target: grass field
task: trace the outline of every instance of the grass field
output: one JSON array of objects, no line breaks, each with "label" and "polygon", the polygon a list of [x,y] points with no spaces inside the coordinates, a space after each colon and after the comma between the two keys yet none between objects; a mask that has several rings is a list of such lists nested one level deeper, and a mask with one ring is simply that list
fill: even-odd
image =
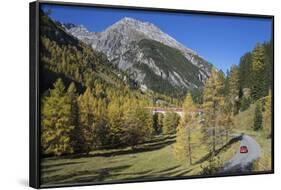
[{"label": "grass field", "polygon": [[[148,142],[140,146],[135,150],[129,148],[93,151],[90,155],[86,156],[51,158],[46,158],[42,159],[41,166],[42,172],[41,181],[43,185],[71,183],[92,182],[106,182],[122,180],[129,180],[146,179],[168,177],[175,177],[196,175],[200,174],[202,168],[200,167],[207,164],[206,152],[199,151],[201,155],[201,159],[199,159],[192,165],[176,160],[174,153],[173,146],[175,142],[175,136],[159,136]],[[228,160],[234,155],[237,149],[237,144],[235,143],[220,151],[219,156],[224,160]]]}]

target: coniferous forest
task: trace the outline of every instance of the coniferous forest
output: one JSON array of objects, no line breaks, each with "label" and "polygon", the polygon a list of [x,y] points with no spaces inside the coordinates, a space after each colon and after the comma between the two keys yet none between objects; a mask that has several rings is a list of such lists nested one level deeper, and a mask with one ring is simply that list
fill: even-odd
[{"label": "coniferous forest", "polygon": [[[88,182],[99,182],[176,177],[180,176],[234,174],[253,172],[268,171],[272,170],[271,155],[272,124],[273,52],[273,42],[256,43],[255,47],[240,58],[240,62],[231,66],[225,73],[214,65],[210,67],[208,77],[200,82],[195,82],[196,86],[189,89],[171,89],[169,83],[155,84],[152,89],[143,89],[143,84],[136,80],[133,74],[119,68],[108,59],[107,55],[94,49],[88,44],[71,35],[61,23],[51,19],[50,14],[40,10],[40,73],[41,153],[42,157],[41,166],[42,175],[41,180],[43,185]],[[247,168],[232,165],[237,156],[245,156],[245,160],[250,159],[247,163]],[[160,51],[158,46],[170,52],[178,52],[157,44],[157,46],[149,44],[147,51],[151,48],[156,52]],[[238,155],[244,142],[247,147],[248,153]],[[147,71],[148,78],[153,85],[154,75]],[[189,76],[190,80],[195,80],[196,76]],[[166,64],[174,58],[170,57]],[[197,72],[196,68],[192,65],[193,70]],[[253,143],[248,145],[245,141]]]}]

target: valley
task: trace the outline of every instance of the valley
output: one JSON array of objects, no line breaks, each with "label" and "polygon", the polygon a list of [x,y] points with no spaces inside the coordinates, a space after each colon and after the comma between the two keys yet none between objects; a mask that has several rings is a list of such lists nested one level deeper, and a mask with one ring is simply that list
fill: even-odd
[{"label": "valley", "polygon": [[[49,14],[41,10],[40,25],[40,86],[41,140],[40,144],[41,156],[41,179],[43,187],[76,183],[99,183],[181,178],[204,176],[221,176],[225,174],[241,174],[271,171],[272,167],[272,115],[273,45],[272,41],[261,43],[256,42],[255,47],[244,54],[238,63],[234,64],[225,72],[215,64],[206,60],[195,51],[182,44],[152,23],[128,17],[123,18],[100,31],[89,31],[85,26],[53,20]],[[242,145],[245,152],[241,152]]]}]

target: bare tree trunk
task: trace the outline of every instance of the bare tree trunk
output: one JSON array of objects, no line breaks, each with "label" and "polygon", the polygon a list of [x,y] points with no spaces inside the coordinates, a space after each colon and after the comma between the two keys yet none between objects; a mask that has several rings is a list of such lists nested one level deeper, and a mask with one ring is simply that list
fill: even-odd
[{"label": "bare tree trunk", "polygon": [[212,155],[214,156],[216,151],[216,106],[214,102],[213,104],[213,127],[212,134],[213,142],[213,146],[212,151],[213,151]]},{"label": "bare tree trunk", "polygon": [[215,153],[216,149],[216,138],[215,127],[214,125],[212,132],[212,149],[213,155]]},{"label": "bare tree trunk", "polygon": [[191,146],[190,142],[191,144],[191,137],[190,133],[191,131],[189,126],[188,128],[188,144],[189,158],[189,163],[191,166],[192,162],[192,157]]},{"label": "bare tree trunk", "polygon": [[226,144],[228,141],[229,135],[227,129],[226,132]]}]

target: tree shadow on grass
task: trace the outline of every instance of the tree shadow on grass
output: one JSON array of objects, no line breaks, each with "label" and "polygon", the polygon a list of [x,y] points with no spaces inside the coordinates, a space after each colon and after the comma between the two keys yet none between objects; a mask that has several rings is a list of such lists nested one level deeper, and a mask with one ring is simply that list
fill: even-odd
[{"label": "tree shadow on grass", "polygon": [[[242,138],[242,136],[238,136],[236,137],[235,137],[230,140],[224,145],[216,151],[214,155],[216,156],[223,151],[228,149],[232,144],[241,140]],[[197,161],[196,160],[195,164],[199,164],[202,163],[207,160],[211,158],[212,154],[210,151],[209,153],[208,153]]]},{"label": "tree shadow on grass", "polygon": [[144,171],[136,172],[123,172],[132,165],[127,165],[112,167],[107,167],[99,169],[87,170],[79,171],[75,171],[68,173],[62,174],[58,174],[50,175],[54,172],[61,170],[55,167],[61,167],[69,165],[84,163],[75,159],[93,157],[108,157],[120,155],[138,153],[152,151],[160,149],[170,145],[175,142],[175,137],[167,136],[163,138],[147,142],[143,144],[139,145],[134,149],[129,148],[125,149],[117,149],[107,150],[103,153],[95,152],[89,155],[74,155],[52,158],[45,160],[53,160],[53,161],[66,159],[72,159],[67,162],[42,165],[42,184],[60,184],[67,183],[90,182],[95,182],[108,181],[114,179],[130,180],[137,179],[158,177],[175,175],[180,172],[187,172],[179,169],[180,165],[175,166],[158,171],[153,171],[149,169]]},{"label": "tree shadow on grass", "polygon": [[177,177],[188,176],[186,174],[190,173],[193,169],[187,169],[182,171],[176,175],[174,176]]},{"label": "tree shadow on grass", "polygon": [[182,170],[181,165],[178,165],[165,169],[151,173],[155,176],[153,177],[170,177],[182,175],[182,174],[187,173],[193,170],[191,169],[183,169]]},{"label": "tree shadow on grass", "polygon": [[225,168],[225,166],[221,168],[221,170],[217,173],[222,174],[234,174],[238,175],[239,174],[248,173],[252,172],[253,168],[253,163],[250,163],[246,165],[242,165],[238,163],[238,164],[235,165],[231,167]]},{"label": "tree shadow on grass", "polygon": [[62,169],[57,168],[55,169],[42,169],[41,172],[45,174],[50,174],[54,172],[60,171]]},{"label": "tree shadow on grass", "polygon": [[128,177],[122,178],[123,180],[132,179],[139,179],[148,177],[157,176],[166,175],[170,173],[174,170],[175,170],[181,166],[179,165],[175,165],[177,166],[169,167],[169,168],[157,171],[151,170],[152,169],[148,170],[147,170],[140,172],[124,172],[117,174],[120,176],[131,176],[133,177]]},{"label": "tree shadow on grass", "polygon": [[137,176],[145,176],[149,174],[152,170],[144,170],[146,171],[132,173],[128,172],[122,172],[122,171],[115,173],[110,173],[106,175],[102,176],[101,175],[97,177],[98,176],[82,176],[75,179],[75,182],[97,182],[112,181],[117,179],[121,180],[125,180],[124,179],[122,176],[134,175]]},{"label": "tree shadow on grass", "polygon": [[153,151],[161,149],[174,143],[176,141],[174,140],[168,140],[168,141],[151,144],[148,144],[140,145],[133,149],[132,148],[124,149],[120,149],[118,150],[114,149],[114,150],[102,153],[93,153],[86,156],[88,157],[108,157],[122,155],[127,154],[131,154],[145,152]]},{"label": "tree shadow on grass", "polygon": [[154,171],[150,169],[138,172],[123,172],[127,169],[132,165],[124,165],[122,166],[108,167],[92,170],[77,171],[72,173],[64,174],[65,175],[59,174],[50,176],[42,178],[42,185],[59,184],[71,183],[94,182],[99,182],[112,181],[117,179],[119,180],[125,180],[129,181],[132,180],[151,179],[169,177],[174,177],[181,176],[191,171],[192,170],[186,169],[181,169],[179,164],[178,165],[161,170],[157,171]]},{"label": "tree shadow on grass", "polygon": [[99,157],[97,156],[104,157],[108,157],[122,155],[127,154],[131,154],[145,152],[161,149],[172,144],[176,142],[175,137],[175,135],[166,135],[168,136],[161,137],[147,141],[143,143],[136,146],[136,148],[125,147],[117,149],[105,149],[104,148],[105,152],[93,152],[87,155],[82,153],[78,154],[59,156],[61,157],[54,157],[44,158],[47,160],[54,160],[61,159],[59,160],[66,159],[72,159],[72,160],[76,159],[94,157]]},{"label": "tree shadow on grass", "polygon": [[155,179],[168,178],[184,176],[186,174],[192,171],[192,169],[181,169],[179,164],[175,166],[165,169],[161,170],[147,173],[147,174],[140,175],[136,175],[131,177],[123,178],[122,180],[132,181],[136,180],[151,179]]},{"label": "tree shadow on grass", "polygon": [[75,171],[71,173],[63,174],[51,175],[53,176],[42,177],[42,184],[46,185],[47,184],[59,184],[66,183],[85,182],[96,182],[103,181],[107,178],[113,177],[117,175],[119,171],[120,172],[132,166],[130,165],[125,165],[121,166],[111,167],[100,168],[102,169],[89,170],[79,171]]},{"label": "tree shadow on grass", "polygon": [[69,165],[78,164],[85,163],[80,161],[79,162],[75,161],[77,162],[71,161],[69,162],[60,163],[48,164],[43,164],[41,165],[41,169],[47,169],[55,167],[61,167],[62,166],[63,167]]},{"label": "tree shadow on grass", "polygon": [[162,142],[167,140],[171,140],[176,138],[176,135],[167,135],[165,136],[159,136],[150,140],[149,140],[144,143],[153,143]]},{"label": "tree shadow on grass", "polygon": [[[170,177],[174,177],[183,176],[191,171],[191,169],[182,169],[180,165],[176,165],[162,170],[156,171],[150,169],[138,172],[124,172],[133,165],[121,165],[123,166],[107,167],[101,168],[99,169],[79,171],[74,172],[65,174],[64,175],[60,174],[52,175],[53,176],[42,177],[42,185],[59,184],[71,183],[94,182],[101,182],[117,180],[125,180],[129,181],[145,179],[152,179]],[[43,174],[45,173],[43,170]]]}]

